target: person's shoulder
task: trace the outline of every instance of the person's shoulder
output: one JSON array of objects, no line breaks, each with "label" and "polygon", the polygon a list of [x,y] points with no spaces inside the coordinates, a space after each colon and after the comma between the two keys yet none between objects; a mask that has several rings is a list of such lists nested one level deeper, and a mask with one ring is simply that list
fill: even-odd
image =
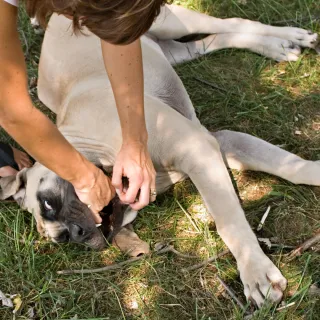
[{"label": "person's shoulder", "polygon": [[18,6],[18,4],[19,0],[2,0],[12,5],[17,6]]}]

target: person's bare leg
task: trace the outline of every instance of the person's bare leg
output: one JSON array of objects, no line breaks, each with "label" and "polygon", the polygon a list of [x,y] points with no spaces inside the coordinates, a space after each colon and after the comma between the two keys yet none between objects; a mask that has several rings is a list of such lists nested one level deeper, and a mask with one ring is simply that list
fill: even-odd
[{"label": "person's bare leg", "polygon": [[[21,170],[24,168],[28,168],[32,166],[32,163],[29,157],[26,153],[19,150],[11,146],[9,147],[11,148],[13,153],[13,157],[18,166],[19,170]],[[5,177],[15,175],[19,172],[18,171],[12,167],[8,165],[0,168],[0,177]]]},{"label": "person's bare leg", "polygon": [[19,172],[13,168],[9,166],[5,166],[5,167],[0,168],[0,177],[6,177],[10,176],[15,175]]}]

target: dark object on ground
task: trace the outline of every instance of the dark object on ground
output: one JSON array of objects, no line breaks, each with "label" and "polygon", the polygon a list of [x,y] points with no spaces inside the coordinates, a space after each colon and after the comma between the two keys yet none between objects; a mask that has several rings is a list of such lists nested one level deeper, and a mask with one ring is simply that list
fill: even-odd
[{"label": "dark object on ground", "polygon": [[18,171],[19,171],[19,167],[14,158],[13,151],[12,147],[6,143],[0,142],[0,168],[7,166],[9,166],[13,168]]}]

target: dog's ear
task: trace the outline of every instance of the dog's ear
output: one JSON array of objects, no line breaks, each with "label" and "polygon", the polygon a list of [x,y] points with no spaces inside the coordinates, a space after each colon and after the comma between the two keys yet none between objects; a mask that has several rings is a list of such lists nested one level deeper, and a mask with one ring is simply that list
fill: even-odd
[{"label": "dog's ear", "polygon": [[0,200],[3,200],[8,198],[12,196],[19,204],[21,204],[24,198],[26,189],[25,190],[26,182],[26,174],[27,168],[24,168],[24,169],[18,172],[17,175],[13,176],[4,177],[0,179],[0,188],[1,186],[0,195]]}]

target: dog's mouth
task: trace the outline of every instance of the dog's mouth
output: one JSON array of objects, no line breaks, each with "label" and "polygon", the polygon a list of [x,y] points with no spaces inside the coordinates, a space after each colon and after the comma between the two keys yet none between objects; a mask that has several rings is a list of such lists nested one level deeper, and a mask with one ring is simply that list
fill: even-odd
[{"label": "dog's mouth", "polygon": [[[68,224],[68,234],[63,234],[59,235],[60,241],[55,242],[71,242],[85,245],[95,250],[102,250],[108,247],[121,229],[123,220],[124,212],[128,205],[123,204],[117,196],[110,202],[108,206],[104,207],[100,214],[102,218],[102,224],[95,227],[91,213],[87,213],[85,220],[79,221],[74,221]],[[80,206],[87,212],[88,208],[80,203]],[[90,223],[89,220],[92,220]]]},{"label": "dog's mouth", "polygon": [[[119,198],[116,197],[111,201],[109,205],[104,208],[101,213],[102,221],[101,225],[97,229],[92,216],[88,207],[77,201],[78,210],[75,210],[76,205],[74,205],[73,212],[74,219],[68,223],[68,228],[61,232],[59,236],[53,239],[56,242],[68,242],[82,244],[94,250],[105,250],[110,244],[114,245],[124,252],[131,256],[136,256],[149,253],[149,246],[146,242],[142,241],[134,231],[130,225],[122,226],[128,205],[122,203]],[[79,219],[80,213],[81,210],[83,219]]]},{"label": "dog's mouth", "polygon": [[[52,234],[51,238],[55,242],[68,242],[82,244],[96,250],[102,250],[112,243],[113,239],[121,229],[126,208],[127,209],[128,205],[123,204],[117,196],[110,201],[109,205],[105,207],[101,212],[102,222],[100,226],[96,226],[92,213],[88,206],[81,202],[77,196],[72,185],[68,183],[65,183],[65,195],[61,209],[50,208],[49,213],[53,212],[49,217],[47,213],[47,207],[42,208],[42,210],[55,225],[61,225],[60,232],[55,232],[53,227],[48,224],[48,235]],[[44,197],[48,203],[47,194],[42,197],[39,196],[39,202],[43,202]],[[55,203],[53,197],[50,203]]]},{"label": "dog's mouth", "polygon": [[102,222],[100,227],[99,227],[101,231],[107,242],[107,243],[111,243],[116,234],[121,230],[124,213],[128,205],[123,204],[117,196],[101,211]]}]

